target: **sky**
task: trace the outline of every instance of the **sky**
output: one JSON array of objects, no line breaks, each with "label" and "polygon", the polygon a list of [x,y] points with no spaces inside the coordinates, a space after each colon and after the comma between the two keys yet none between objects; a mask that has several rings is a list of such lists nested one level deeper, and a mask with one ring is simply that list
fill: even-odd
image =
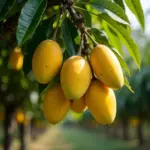
[{"label": "sky", "polygon": [[[145,33],[150,35],[150,0],[141,0],[141,2],[145,15],[145,26],[146,24],[145,29]],[[138,22],[133,14],[128,10],[127,13],[129,17],[131,23],[131,27],[134,29],[136,29],[140,27]],[[149,15],[146,15],[147,10],[149,10]]]}]

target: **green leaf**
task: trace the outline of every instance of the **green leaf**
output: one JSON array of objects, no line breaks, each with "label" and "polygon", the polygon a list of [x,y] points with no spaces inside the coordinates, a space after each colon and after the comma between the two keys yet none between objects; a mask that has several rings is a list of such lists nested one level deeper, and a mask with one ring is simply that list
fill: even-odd
[{"label": "green leaf", "polygon": [[120,6],[123,10],[125,10],[125,6],[123,2],[123,0],[114,0],[114,2]]},{"label": "green leaf", "polygon": [[11,9],[10,8],[5,18],[7,19],[17,13],[20,12],[25,3],[24,1],[21,2],[15,1],[12,6]]},{"label": "green leaf", "polygon": [[54,85],[60,81],[60,75],[58,73],[50,83],[45,85],[46,84],[39,84],[39,93],[41,93],[41,94],[47,90],[47,89],[52,87]]},{"label": "green leaf", "polygon": [[32,57],[36,48],[43,40],[48,39],[51,35],[52,37],[52,34],[53,24],[56,18],[56,15],[55,15],[50,18],[46,20],[42,21],[36,30],[32,37],[28,42],[25,47],[25,54],[24,59],[23,70],[25,75],[26,75],[31,71],[32,67]]},{"label": "green leaf", "polygon": [[124,83],[127,88],[133,93],[135,92],[133,90],[129,83],[128,79],[125,77],[124,78]]},{"label": "green leaf", "polygon": [[141,5],[140,0],[125,0],[125,1],[127,5],[131,11],[135,16],[139,22],[141,26],[143,29],[144,31],[145,27],[145,23],[143,10]]},{"label": "green leaf", "polygon": [[4,6],[7,1],[8,0],[0,0],[0,14]]},{"label": "green leaf", "polygon": [[72,22],[67,18],[66,17],[63,21],[62,26],[62,34],[65,47],[67,52],[68,52],[69,56],[72,56],[76,54],[76,48],[74,40],[75,38],[75,34],[76,36],[79,35],[75,33],[77,33],[77,29],[73,26]]},{"label": "green leaf", "polygon": [[19,21],[17,29],[17,37],[18,45],[19,47],[23,45],[32,35],[40,22],[47,5],[47,1],[45,0],[28,0],[23,8],[21,12],[21,14],[19,18]]},{"label": "green leaf", "polygon": [[102,20],[105,20],[109,25],[116,33],[120,38],[125,45],[127,47],[130,54],[136,63],[140,70],[140,65],[141,61],[140,58],[140,54],[138,48],[136,44],[130,35],[129,31],[125,28],[115,21],[110,17],[106,14],[101,14],[100,17],[104,19]]},{"label": "green leaf", "polygon": [[15,0],[3,0],[1,1],[0,2],[0,21],[4,20],[6,16],[11,9],[13,5],[15,2]]},{"label": "green leaf", "polygon": [[92,2],[92,6],[100,12],[101,12],[105,13],[104,12],[109,14],[108,11],[112,13],[117,16],[123,20],[127,22],[129,22],[128,18],[125,13],[124,11],[120,6],[113,2],[109,0],[95,0]]},{"label": "green leaf", "polygon": [[111,49],[118,59],[120,63],[120,64],[122,67],[128,74],[130,77],[130,71],[128,67],[128,66],[125,61],[121,55],[115,48],[111,48]]},{"label": "green leaf", "polygon": [[48,84],[40,84],[39,82],[38,87],[38,89],[39,93],[43,93],[45,90],[46,88],[47,90]]},{"label": "green leaf", "polygon": [[108,36],[110,40],[110,44],[119,51],[120,54],[123,54],[122,48],[122,44],[116,33],[109,27],[107,22],[103,22],[103,27]]},{"label": "green leaf", "polygon": [[91,32],[92,34],[95,38],[98,43],[103,44],[109,46],[109,40],[105,32],[101,30],[99,30],[96,28],[91,28]]},{"label": "green leaf", "polygon": [[84,20],[87,27],[92,27],[92,19],[90,14],[88,13],[90,12],[84,11],[83,12]]}]

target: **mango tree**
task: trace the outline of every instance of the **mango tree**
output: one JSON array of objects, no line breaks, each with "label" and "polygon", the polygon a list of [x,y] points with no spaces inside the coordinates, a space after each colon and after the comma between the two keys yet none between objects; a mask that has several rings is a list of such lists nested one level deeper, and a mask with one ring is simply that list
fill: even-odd
[{"label": "mango tree", "polygon": [[[44,114],[50,123],[57,123],[62,120],[69,109],[68,101],[73,100],[79,100],[85,95],[86,103],[90,111],[96,120],[100,123],[109,124],[113,122],[116,114],[116,103],[113,91],[119,89],[125,84],[132,93],[132,90],[126,77],[126,76],[130,75],[130,70],[124,58],[122,43],[127,49],[130,55],[139,69],[141,62],[138,48],[134,40],[131,35],[131,28],[130,21],[126,12],[126,7],[128,7],[138,20],[143,30],[145,29],[144,16],[140,0],[81,0],[13,0],[9,1],[5,0],[1,2],[0,13],[0,17],[1,39],[7,40],[16,47],[22,50],[25,56],[24,58],[23,71],[26,76],[32,72],[34,74],[34,78],[38,81],[41,93],[44,89],[44,95],[46,91],[46,96],[44,96]],[[101,89],[102,93],[102,99],[107,100],[106,96],[109,92],[110,96],[109,102],[113,94],[113,105],[105,105],[105,113],[103,113],[97,109],[92,109],[96,106],[99,106],[100,101],[97,97],[98,92],[93,95],[89,87],[97,81],[97,89]],[[88,98],[94,96],[96,103],[95,104],[88,102]],[[56,104],[53,109],[49,109],[55,102]],[[107,108],[113,110],[111,113],[107,112]],[[63,110],[62,114],[57,111],[61,109]],[[51,105],[45,105],[49,103],[49,98],[51,101]],[[98,120],[99,116],[102,116],[102,120]],[[98,84],[98,82],[102,82],[104,84]],[[59,102],[63,104],[61,106]]]}]

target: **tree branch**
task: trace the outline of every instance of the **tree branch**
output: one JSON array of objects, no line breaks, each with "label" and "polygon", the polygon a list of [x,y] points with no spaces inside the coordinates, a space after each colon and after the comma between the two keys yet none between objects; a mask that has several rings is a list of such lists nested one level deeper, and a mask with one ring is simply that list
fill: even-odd
[{"label": "tree branch", "polygon": [[58,5],[61,3],[61,0],[49,0],[48,3],[48,7],[50,7]]}]

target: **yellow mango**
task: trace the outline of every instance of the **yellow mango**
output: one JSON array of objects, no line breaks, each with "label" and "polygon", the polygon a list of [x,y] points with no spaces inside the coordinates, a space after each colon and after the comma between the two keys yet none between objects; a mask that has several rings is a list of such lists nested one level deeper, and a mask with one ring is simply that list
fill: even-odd
[{"label": "yellow mango", "polygon": [[88,109],[91,113],[92,115],[96,120],[98,122],[102,124],[110,124],[114,121],[116,114],[116,100],[115,95],[113,90],[107,87],[98,80],[93,80],[95,81],[92,81],[90,86],[88,90],[85,95],[85,104],[87,105]]},{"label": "yellow mango", "polygon": [[23,123],[25,119],[25,115],[23,111],[19,109],[17,112],[16,117],[16,121],[21,124],[22,123]]},{"label": "yellow mango", "polygon": [[24,57],[21,51],[21,49],[16,47],[11,53],[10,56],[10,65],[13,70],[17,70],[17,71],[21,69],[23,65],[23,61]]},{"label": "yellow mango", "polygon": [[69,58],[64,62],[64,63],[61,70],[60,79],[62,88],[66,97],[71,100],[77,100],[81,98],[84,95],[88,88],[90,84],[91,80],[91,70],[89,65],[87,61],[83,57],[79,56],[73,56]]},{"label": "yellow mango", "polygon": [[46,40],[42,42],[41,42],[36,49],[33,56],[32,61],[32,70],[35,78],[39,83],[46,84],[52,80],[56,75],[59,71],[61,67],[63,59],[63,56],[62,51],[59,45],[59,44],[52,40]]},{"label": "yellow mango", "polygon": [[77,113],[81,113],[85,111],[87,108],[84,101],[84,95],[81,99],[77,100],[75,100],[71,101],[71,110]]},{"label": "yellow mango", "polygon": [[65,116],[70,108],[70,101],[65,97],[60,85],[61,84],[58,84],[54,86],[53,87],[48,89],[46,93],[44,94],[43,111],[45,118],[50,122],[48,123],[55,124],[56,124],[60,122]]},{"label": "yellow mango", "polygon": [[113,89],[120,89],[124,84],[124,79],[122,69],[118,60],[114,53],[107,47],[104,45],[99,44],[93,49],[90,56],[90,60],[92,68],[97,78],[103,83],[109,87]]}]

